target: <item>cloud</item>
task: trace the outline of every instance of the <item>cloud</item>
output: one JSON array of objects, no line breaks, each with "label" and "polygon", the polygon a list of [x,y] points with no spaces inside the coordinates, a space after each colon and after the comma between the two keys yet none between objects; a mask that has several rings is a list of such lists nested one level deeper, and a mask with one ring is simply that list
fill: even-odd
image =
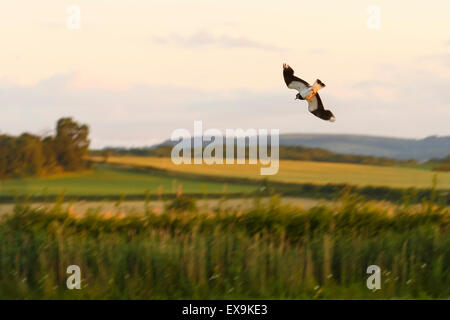
[{"label": "cloud", "polygon": [[227,35],[216,35],[206,32],[198,32],[189,36],[184,36],[173,34],[167,37],[158,37],[154,38],[154,42],[158,44],[173,44],[186,47],[201,47],[210,45],[231,48],[249,48],[260,49],[270,51],[283,51],[285,49],[272,45],[260,42],[244,37],[235,37]]}]

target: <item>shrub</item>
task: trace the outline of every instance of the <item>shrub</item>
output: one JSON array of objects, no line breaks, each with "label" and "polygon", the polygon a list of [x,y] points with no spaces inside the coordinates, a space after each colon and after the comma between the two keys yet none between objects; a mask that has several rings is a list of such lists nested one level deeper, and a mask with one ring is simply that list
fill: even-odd
[{"label": "shrub", "polygon": [[182,211],[189,211],[189,212],[198,210],[197,209],[196,203],[196,199],[190,197],[185,195],[180,195],[167,205],[167,210]]}]

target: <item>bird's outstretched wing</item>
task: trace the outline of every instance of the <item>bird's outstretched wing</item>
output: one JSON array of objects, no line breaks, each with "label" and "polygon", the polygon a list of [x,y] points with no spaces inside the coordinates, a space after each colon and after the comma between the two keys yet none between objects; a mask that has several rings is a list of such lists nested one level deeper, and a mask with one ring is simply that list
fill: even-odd
[{"label": "bird's outstretched wing", "polygon": [[300,92],[302,90],[309,87],[309,83],[295,76],[294,75],[294,71],[290,66],[285,63],[283,65],[283,74],[285,82],[288,88],[293,89],[295,89]]},{"label": "bird's outstretched wing", "polygon": [[319,94],[316,93],[313,97],[307,100],[308,104],[308,110],[311,112],[318,110],[319,111],[324,110],[323,104]]},{"label": "bird's outstretched wing", "polygon": [[308,102],[308,110],[316,116],[322,119],[327,121],[334,122],[336,119],[333,113],[329,110],[325,110],[321,99],[319,95],[319,94],[316,93],[313,97],[307,100]]}]

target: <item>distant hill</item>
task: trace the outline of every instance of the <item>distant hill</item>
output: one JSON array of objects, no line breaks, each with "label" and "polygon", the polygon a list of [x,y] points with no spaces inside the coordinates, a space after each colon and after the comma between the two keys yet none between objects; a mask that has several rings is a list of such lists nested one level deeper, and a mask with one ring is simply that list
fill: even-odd
[{"label": "distant hill", "polygon": [[[446,136],[440,137],[436,136],[432,136],[422,139],[414,139],[396,138],[377,136],[356,135],[346,134],[282,134],[280,137],[280,145],[285,146],[303,146],[313,148],[319,148],[341,154],[363,155],[403,160],[414,159],[422,162],[434,158],[443,158],[450,154],[450,136]],[[169,140],[157,146],[166,145],[172,145],[175,143]]]},{"label": "distant hill", "polygon": [[380,157],[392,158],[400,160],[415,159],[419,161],[425,161],[434,158],[442,158],[446,156],[450,153],[450,136],[439,137],[435,136],[431,136],[424,139],[411,139],[395,138],[375,136],[353,135],[310,134],[286,134],[280,136],[280,145],[316,147],[342,154],[351,154],[368,155]]}]

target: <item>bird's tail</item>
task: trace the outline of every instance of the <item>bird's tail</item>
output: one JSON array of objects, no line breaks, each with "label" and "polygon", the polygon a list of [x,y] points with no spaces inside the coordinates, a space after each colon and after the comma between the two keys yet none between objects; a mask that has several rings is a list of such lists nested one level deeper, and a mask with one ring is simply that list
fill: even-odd
[{"label": "bird's tail", "polygon": [[321,80],[317,79],[313,85],[313,90],[315,93],[318,92],[318,91],[326,86]]},{"label": "bird's tail", "polygon": [[336,120],[336,118],[333,113],[329,110],[324,110],[323,114],[323,118],[322,119],[332,122],[335,122]]},{"label": "bird's tail", "polygon": [[337,121],[336,120],[336,117],[331,113],[332,114],[328,120],[328,121],[333,122]]},{"label": "bird's tail", "polygon": [[320,118],[326,121],[334,122],[336,121],[336,117],[334,115],[330,110],[321,109],[317,109],[311,112],[313,113],[313,114],[319,118]]}]

